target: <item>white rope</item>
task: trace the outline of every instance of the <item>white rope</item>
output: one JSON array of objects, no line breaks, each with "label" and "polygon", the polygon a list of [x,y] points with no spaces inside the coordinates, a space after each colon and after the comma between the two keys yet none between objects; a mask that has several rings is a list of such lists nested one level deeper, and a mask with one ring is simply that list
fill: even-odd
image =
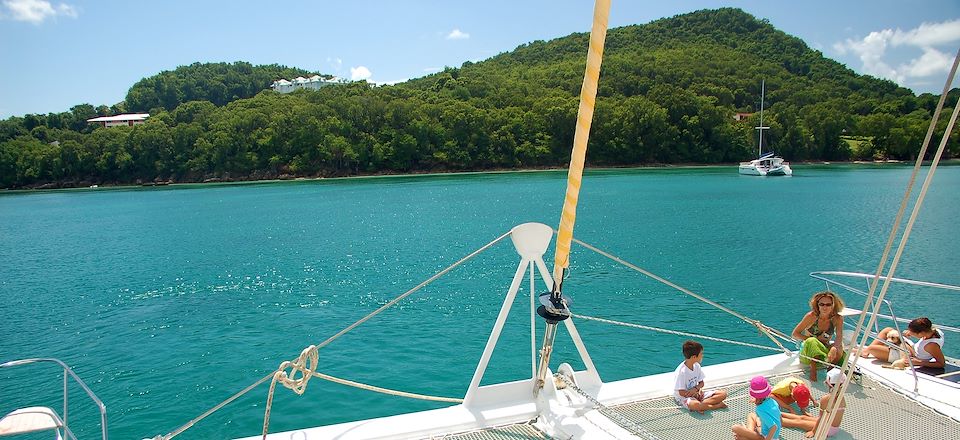
[{"label": "white rope", "polygon": [[[312,349],[313,352],[327,345],[353,329],[393,306],[403,299],[419,290],[458,266],[492,246],[511,234],[511,230],[449,266],[370,313],[316,346],[307,347],[302,353],[298,360],[302,360],[305,353]],[[300,363],[293,363],[283,362],[274,376],[275,380],[271,384],[265,412],[263,431],[263,439],[267,435],[275,383],[279,380],[286,386],[288,385],[280,378],[286,374],[282,372],[286,365],[295,367],[303,374],[309,370]],[[374,390],[380,390],[389,394],[402,395],[407,397],[420,396],[412,393],[407,393],[365,385],[363,389]],[[307,378],[301,378],[303,389],[291,388],[300,395],[305,389]],[[463,401],[461,400],[448,400],[451,398],[436,398],[428,396],[415,397],[430,400],[449,399],[444,401]],[[299,380],[287,381],[295,387],[301,386]],[[350,383],[363,385],[358,383],[343,380],[343,384]]]},{"label": "white rope", "polygon": [[[283,361],[274,375],[274,381],[279,382],[289,389],[293,390],[296,394],[301,395],[305,392],[307,384],[310,378],[314,376],[317,368],[319,355],[316,346],[311,345],[304,349],[298,358],[293,361]],[[292,368],[291,374],[286,372],[286,368]],[[295,376],[299,373],[299,377]]]},{"label": "white rope", "polygon": [[[310,376],[315,376],[347,385],[354,384],[362,388],[362,384],[317,373],[303,364],[297,364],[311,348],[318,349],[327,345],[420,289],[499,242],[511,234],[511,230],[438,272],[426,280],[414,287],[317,345],[308,347],[302,351],[300,357],[294,361],[281,363],[281,367],[267,375],[178,428],[165,435],[157,435],[151,439],[156,440],[170,440],[195,424],[253,389],[269,380],[274,379],[268,398],[268,406],[265,411],[265,417],[264,436],[266,431],[275,383],[284,374],[291,385],[298,384],[299,391],[292,387],[296,393],[301,394],[305,391],[306,383],[309,379],[306,374],[299,379],[291,379],[296,373],[287,375],[284,370],[288,367],[293,367],[302,374],[307,371],[311,371]],[[390,391],[395,395],[416,398],[421,395],[365,385],[370,390]],[[447,401],[454,402],[459,400],[439,397],[435,399],[452,399]]]},{"label": "white rope", "polygon": [[[456,403],[462,403],[464,399],[432,396],[395,390],[362,383],[327,375],[316,371],[319,357],[317,346],[311,345],[304,349],[298,358],[292,361],[283,361],[274,375],[271,383],[265,410],[262,438],[266,439],[276,383],[279,383],[292,390],[298,395],[302,395],[305,391],[309,378],[318,377],[335,383],[384,394],[423,400]],[[288,367],[292,371],[287,373]]]}]

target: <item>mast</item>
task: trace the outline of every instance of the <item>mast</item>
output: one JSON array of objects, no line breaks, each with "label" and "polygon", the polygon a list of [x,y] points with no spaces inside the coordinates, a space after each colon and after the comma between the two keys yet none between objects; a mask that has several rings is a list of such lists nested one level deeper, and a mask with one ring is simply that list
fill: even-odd
[{"label": "mast", "polygon": [[539,296],[541,305],[536,311],[547,322],[533,391],[536,396],[543,386],[548,367],[558,323],[570,317],[569,302],[561,293],[564,273],[569,264],[569,256],[576,214],[576,209],[581,183],[589,132],[593,116],[611,0],[596,0],[595,5],[586,66],[582,86],[573,149],[568,174],[567,188],[557,237],[552,291]]},{"label": "mast", "polygon": [[764,106],[765,84],[765,78],[762,82],[761,91],[760,113],[760,117],[759,126],[755,128],[758,130],[758,158],[763,155],[762,148],[762,134],[764,129],[769,129],[769,127],[763,126],[763,112]]}]

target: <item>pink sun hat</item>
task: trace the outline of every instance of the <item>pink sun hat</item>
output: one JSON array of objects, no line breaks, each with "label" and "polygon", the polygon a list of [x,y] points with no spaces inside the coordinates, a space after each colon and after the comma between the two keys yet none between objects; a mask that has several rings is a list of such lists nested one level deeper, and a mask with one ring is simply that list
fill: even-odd
[{"label": "pink sun hat", "polygon": [[766,398],[771,392],[771,388],[767,379],[763,376],[757,376],[751,379],[749,392],[750,396],[760,399]]}]

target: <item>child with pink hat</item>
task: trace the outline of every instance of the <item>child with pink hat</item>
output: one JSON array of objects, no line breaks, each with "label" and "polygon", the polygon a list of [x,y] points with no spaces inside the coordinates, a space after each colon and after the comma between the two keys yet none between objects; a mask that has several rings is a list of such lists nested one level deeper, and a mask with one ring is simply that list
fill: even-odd
[{"label": "child with pink hat", "polygon": [[749,393],[756,406],[755,412],[749,414],[744,425],[733,425],[732,429],[735,439],[752,440],[771,440],[779,436],[781,425],[781,412],[778,404],[774,399],[769,398],[772,389],[765,376],[757,376],[750,380]]}]

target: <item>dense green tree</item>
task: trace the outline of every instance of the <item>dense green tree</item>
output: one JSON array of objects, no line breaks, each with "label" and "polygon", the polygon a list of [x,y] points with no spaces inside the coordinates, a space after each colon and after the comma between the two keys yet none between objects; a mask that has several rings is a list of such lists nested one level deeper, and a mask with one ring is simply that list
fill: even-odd
[{"label": "dense green tree", "polygon": [[90,104],[80,104],[70,108],[70,110],[72,117],[69,124],[69,128],[75,131],[79,131],[88,132],[91,126],[87,121],[87,120],[98,116],[97,112],[94,106]]},{"label": "dense green tree", "polygon": [[[160,73],[133,84],[124,101],[112,106],[81,104],[59,113],[31,114],[0,121],[0,186],[8,188],[148,182],[158,179],[193,181],[277,178],[287,176],[341,176],[350,174],[565,166],[569,159],[575,131],[588,34],[577,33],[549,41],[534,41],[481,62],[470,62],[393,86],[376,86],[362,81],[281,95],[268,88],[275,79],[312,75],[304,70],[275,65],[255,66],[248,63],[196,63]],[[590,165],[617,166],[660,163],[733,163],[756,156],[758,112],[763,106],[764,146],[790,160],[911,159],[917,155],[940,96],[916,95],[892,82],[859,75],[788,35],[738,9],[722,7],[609,30],[587,160]],[[86,122],[88,118],[131,111],[151,113],[144,125],[105,128]],[[950,158],[960,155],[960,129],[955,128],[947,145]],[[928,155],[932,155],[947,123],[942,117]],[[955,105],[960,89],[950,91],[946,107]],[[734,113],[754,113],[744,121],[734,121]],[[762,80],[766,82],[765,103],[760,102]]]},{"label": "dense green tree", "polygon": [[[269,87],[273,81],[281,79],[292,79],[298,76],[310,76],[315,74],[305,70],[277,65],[254,66],[245,62],[233,63],[195,63],[188,66],[182,66],[172,71],[166,71],[138,82],[129,90],[125,100],[126,107],[131,111],[147,111],[156,107],[172,110],[182,103],[190,101],[208,101],[217,106],[222,106],[235,100],[249,98]],[[333,78],[329,75],[320,75],[326,78]]]}]

